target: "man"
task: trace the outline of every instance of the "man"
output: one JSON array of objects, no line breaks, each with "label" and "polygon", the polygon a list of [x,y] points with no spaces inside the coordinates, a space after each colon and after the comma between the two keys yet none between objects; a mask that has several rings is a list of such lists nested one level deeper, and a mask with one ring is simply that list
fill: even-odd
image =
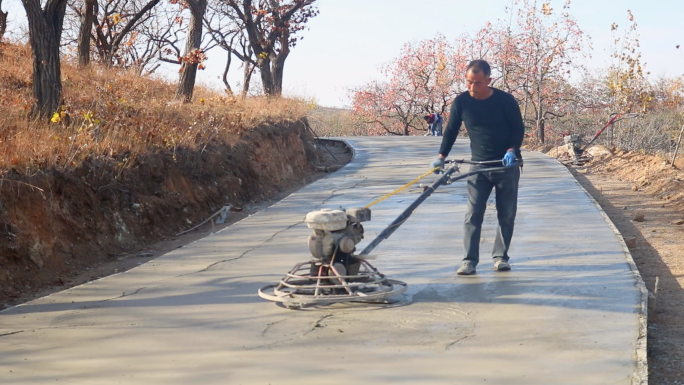
[{"label": "man", "polygon": [[435,136],[442,136],[442,130],[443,120],[442,116],[438,113],[434,113],[429,115],[424,116],[424,119],[428,125],[428,131],[430,135]]},{"label": "man", "polygon": [[[499,225],[492,254],[496,271],[507,271],[511,269],[508,252],[512,238],[517,207],[518,184],[520,176],[520,168],[516,163],[516,159],[522,159],[520,151],[524,133],[524,126],[519,107],[513,96],[503,91],[490,87],[491,73],[489,64],[483,60],[476,60],[469,63],[465,77],[468,91],[458,95],[452,103],[450,118],[443,137],[438,159],[430,165],[434,168],[444,166],[444,159],[449,155],[463,121],[470,137],[471,157],[473,161],[484,161],[501,160],[504,166],[511,167],[500,171],[479,173],[470,177],[467,183],[468,205],[464,226],[464,240],[465,256],[457,275],[475,275],[479,257],[479,246],[482,226],[487,200],[493,187],[496,193],[496,206]],[[471,170],[493,167],[490,165],[473,165]]]}]

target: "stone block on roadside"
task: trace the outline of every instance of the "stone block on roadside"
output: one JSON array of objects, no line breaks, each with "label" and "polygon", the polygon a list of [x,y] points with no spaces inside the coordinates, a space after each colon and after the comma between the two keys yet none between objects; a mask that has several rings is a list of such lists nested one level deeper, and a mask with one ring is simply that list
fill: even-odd
[{"label": "stone block on roadside", "polygon": [[624,240],[627,247],[631,249],[636,248],[637,244],[636,238],[634,237],[625,237]]},{"label": "stone block on roadside", "polygon": [[633,215],[633,221],[639,222],[643,222],[645,220],[645,216],[643,212],[639,211],[635,211]]},{"label": "stone block on roadside", "polygon": [[675,220],[671,222],[674,225],[684,225],[684,219],[679,219],[681,220]]}]

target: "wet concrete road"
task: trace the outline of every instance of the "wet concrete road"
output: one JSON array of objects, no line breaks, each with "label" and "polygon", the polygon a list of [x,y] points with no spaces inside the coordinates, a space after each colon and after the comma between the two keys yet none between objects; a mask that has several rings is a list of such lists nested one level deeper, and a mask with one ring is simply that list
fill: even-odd
[{"label": "wet concrete road", "polygon": [[[458,278],[454,273],[462,258],[461,239],[466,200],[463,181],[438,189],[397,232],[377,249],[374,263],[385,275],[408,282],[405,306],[381,309],[357,306],[301,311],[286,310],[256,296],[257,288],[276,281],[295,263],[309,259],[306,242],[309,231],[302,222],[305,213],[319,207],[360,206],[424,173],[438,148],[438,138],[413,137],[409,138],[351,138],[357,154],[352,163],[336,173],[306,187],[273,206],[214,235],[129,271],[46,297],[0,313],[0,384],[359,384],[627,384],[644,379],[645,340],[640,338],[642,293],[618,237],[589,198],[561,165],[541,154],[527,153],[520,191],[519,213],[511,253],[512,272],[493,272],[490,258],[496,215],[492,204],[487,213],[478,276]],[[418,194],[417,188],[386,200],[373,208],[373,220],[365,224],[367,235],[362,247],[396,217]],[[459,138],[451,157],[463,157],[469,149]]]}]

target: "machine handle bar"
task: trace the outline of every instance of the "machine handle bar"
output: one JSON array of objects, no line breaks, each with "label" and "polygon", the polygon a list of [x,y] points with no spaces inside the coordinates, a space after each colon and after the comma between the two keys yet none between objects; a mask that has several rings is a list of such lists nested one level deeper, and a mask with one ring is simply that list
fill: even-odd
[{"label": "machine handle bar", "polygon": [[[522,159],[516,159],[516,163],[511,166],[506,166],[487,168],[468,172],[452,177],[453,173],[458,171],[458,164],[469,162],[456,160],[452,162],[454,165],[445,171],[442,176],[429,187],[406,209],[386,228],[368,245],[361,251],[360,255],[364,256],[369,254],[384,240],[388,238],[409,218],[413,211],[433,193],[437,188],[443,184],[453,182],[479,173],[509,169],[513,167],[520,167],[523,163]],[[474,163],[477,164],[484,164],[482,163]]]}]

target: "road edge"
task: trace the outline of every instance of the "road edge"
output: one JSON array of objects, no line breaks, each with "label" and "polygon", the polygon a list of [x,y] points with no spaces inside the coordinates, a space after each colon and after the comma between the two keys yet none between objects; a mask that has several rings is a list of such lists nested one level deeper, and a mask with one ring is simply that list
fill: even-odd
[{"label": "road edge", "polygon": [[318,137],[317,140],[325,142],[325,141],[332,142],[340,142],[344,144],[351,152],[351,158],[349,162],[343,166],[338,170],[334,171],[336,172],[342,169],[351,163],[355,159],[356,155],[356,151],[354,147],[345,139],[342,137]]},{"label": "road edge", "polygon": [[641,294],[640,299],[640,309],[637,311],[639,319],[639,327],[635,355],[636,366],[631,381],[632,385],[648,385],[648,379],[647,335],[648,327],[648,291],[630,251],[625,242],[623,236],[607,214],[596,200],[581,184],[575,177],[575,176],[564,164],[557,159],[541,152],[535,151],[552,159],[562,166],[565,171],[572,177],[572,179],[587,196],[598,210],[601,215],[615,234],[618,241],[622,248],[626,261],[630,268],[636,281],[635,285],[639,290]]}]

